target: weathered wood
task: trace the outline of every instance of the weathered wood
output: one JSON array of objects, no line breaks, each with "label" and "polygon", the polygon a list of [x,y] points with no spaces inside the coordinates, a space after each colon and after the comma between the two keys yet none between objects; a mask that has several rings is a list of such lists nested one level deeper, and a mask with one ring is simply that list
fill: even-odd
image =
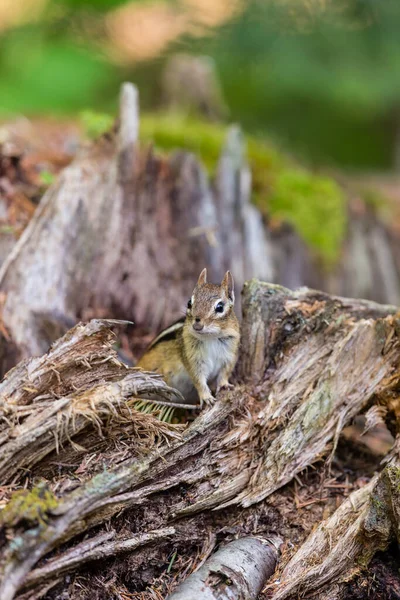
[{"label": "weathered wood", "polygon": [[[179,393],[169,388],[159,376],[128,368],[118,360],[116,352],[112,346],[116,338],[110,327],[121,324],[117,321],[95,320],[86,325],[78,325],[52,346],[47,354],[39,358],[27,359],[14,368],[0,385],[0,482],[6,484],[41,460],[52,451],[60,449],[74,437],[86,430],[95,428],[101,433],[103,423],[111,419],[125,423],[129,427],[132,420],[132,408],[129,404],[129,399],[148,398],[154,393],[165,400],[183,400]],[[139,413],[136,418],[147,420],[149,416]]]},{"label": "weathered wood", "polygon": [[264,498],[289,481],[295,473],[313,463],[332,440],[335,447],[344,423],[348,423],[367,406],[374,394],[387,385],[389,379],[397,369],[400,347],[397,339],[398,319],[395,315],[382,318],[376,316],[395,312],[395,308],[380,306],[370,302],[342,299],[310,291],[291,293],[281,287],[251,282],[245,290],[243,338],[242,376],[256,383],[259,396],[269,400],[258,416],[259,423],[266,431],[273,429],[275,434],[262,443],[262,456],[257,469],[245,491],[236,500],[247,506]]},{"label": "weathered wood", "polygon": [[89,562],[97,560],[101,560],[109,556],[115,556],[121,553],[130,552],[147,544],[161,541],[166,539],[175,533],[174,527],[167,527],[160,530],[156,530],[140,535],[123,539],[116,539],[116,531],[109,531],[77,545],[56,558],[47,562],[43,568],[33,570],[26,579],[25,586],[27,588],[31,587],[38,583],[43,584],[47,579],[56,577],[72,571]]},{"label": "weathered wood", "polygon": [[218,230],[216,239],[223,250],[222,261],[224,271],[230,270],[235,274],[235,278],[241,288],[245,280],[251,276],[257,277],[266,281],[273,280],[274,273],[272,247],[264,232],[261,216],[251,203],[251,173],[246,161],[244,140],[239,127],[233,125],[228,132],[226,144],[219,161],[215,184]]},{"label": "weathered wood", "polygon": [[[45,563],[39,563],[49,552],[95,526],[99,535],[110,518],[114,528],[118,527],[117,515],[132,508],[145,511],[140,527],[140,534],[170,526],[173,518],[176,532],[170,539],[170,544],[185,537],[190,523],[190,537],[204,539],[203,519],[211,510],[215,511],[214,523],[223,518],[228,504],[234,516],[236,504],[245,512],[288,482],[307,465],[330,455],[340,433],[355,415],[369,408],[377,399],[387,405],[389,415],[397,410],[393,392],[398,384],[400,351],[398,318],[394,308],[367,302],[338,298],[310,290],[291,291],[277,286],[253,281],[245,286],[243,297],[244,310],[242,352],[238,369],[240,380],[234,391],[222,393],[213,407],[201,413],[185,431],[177,437],[172,426],[155,422],[154,416],[151,425],[165,442],[139,456],[128,455],[113,468],[111,439],[109,469],[100,473],[97,466],[89,465],[83,479],[72,491],[67,489],[46,512],[40,523],[24,524],[24,512],[17,521],[10,508],[7,529],[13,544],[4,544],[0,551],[2,570],[1,599],[9,600],[21,589],[35,565],[41,570]],[[34,408],[35,392],[20,392],[25,404]],[[119,394],[126,377],[120,377],[120,366],[115,365]],[[93,393],[105,389],[104,383],[94,383]],[[152,511],[157,506],[162,507],[168,497],[168,509]],[[35,359],[45,366],[46,357]],[[42,463],[40,459],[35,468],[36,475]],[[100,409],[102,403],[94,405],[94,412]],[[62,355],[62,343],[55,346]],[[16,379],[16,370],[12,379],[19,390]],[[134,432],[130,444],[136,444]],[[372,555],[375,548],[375,541],[370,549]]]},{"label": "weathered wood", "polygon": [[336,284],[344,295],[366,298],[372,298],[379,302],[390,302],[394,304],[400,304],[400,290],[399,267],[397,258],[400,247],[399,239],[391,233],[389,229],[373,212],[369,211],[364,216],[357,215],[350,219],[347,238],[344,247],[344,260],[338,271],[339,279]]}]

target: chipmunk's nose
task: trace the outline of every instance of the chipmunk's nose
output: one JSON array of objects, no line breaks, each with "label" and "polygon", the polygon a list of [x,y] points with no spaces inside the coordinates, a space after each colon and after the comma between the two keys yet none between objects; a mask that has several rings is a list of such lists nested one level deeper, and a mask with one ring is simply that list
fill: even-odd
[{"label": "chipmunk's nose", "polygon": [[196,331],[200,331],[204,328],[204,324],[201,323],[201,321],[200,317],[195,317],[195,324],[194,322],[193,327]]}]

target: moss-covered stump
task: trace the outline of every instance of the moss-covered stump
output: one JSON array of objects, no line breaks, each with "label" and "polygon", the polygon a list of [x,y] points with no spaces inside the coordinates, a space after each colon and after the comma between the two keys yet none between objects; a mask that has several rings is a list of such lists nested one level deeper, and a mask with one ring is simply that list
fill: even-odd
[{"label": "moss-covered stump", "polygon": [[[339,173],[333,175],[316,173],[263,139],[245,136],[245,156],[252,174],[251,199],[263,216],[273,250],[270,267],[271,273],[270,280],[292,288],[306,285],[341,295],[366,298],[385,303],[400,304],[400,238],[398,234],[398,201],[390,201],[390,194],[379,179],[350,178]],[[153,146],[163,155],[182,149],[194,153],[206,168],[208,175],[213,179],[218,173],[218,163],[225,144],[227,128],[223,125],[176,113],[142,114],[139,134],[142,141]],[[111,126],[112,118],[87,112],[84,121],[90,135],[98,135]],[[397,185],[393,182],[389,191]]]}]

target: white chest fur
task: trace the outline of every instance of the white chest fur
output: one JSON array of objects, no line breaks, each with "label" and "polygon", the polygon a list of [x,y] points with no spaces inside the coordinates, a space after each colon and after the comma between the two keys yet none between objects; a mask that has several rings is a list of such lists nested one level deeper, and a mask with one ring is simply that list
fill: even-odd
[{"label": "white chest fur", "polygon": [[224,366],[232,361],[234,356],[234,340],[229,338],[221,339],[211,337],[200,340],[199,339],[193,348],[192,355],[192,360],[197,361],[197,369],[202,372],[208,382],[212,382]]},{"label": "white chest fur", "polygon": [[221,369],[231,357],[228,352],[225,343],[220,341],[221,340],[212,338],[201,343],[199,349],[199,355],[203,364],[202,365],[202,369],[208,381],[211,381],[215,379]]}]

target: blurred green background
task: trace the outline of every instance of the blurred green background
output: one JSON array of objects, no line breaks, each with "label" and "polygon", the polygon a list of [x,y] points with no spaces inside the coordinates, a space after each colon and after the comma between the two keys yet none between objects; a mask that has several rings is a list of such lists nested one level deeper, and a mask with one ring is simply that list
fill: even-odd
[{"label": "blurred green background", "polygon": [[0,0],[0,118],[6,119],[13,115],[78,115],[88,109],[108,113],[115,113],[119,82],[130,79],[139,85],[142,109],[158,109],[162,103],[161,74],[170,55],[180,53],[210,56],[214,60],[228,112],[224,119],[238,122],[252,135],[277,139],[279,144],[312,165],[331,165],[354,170],[394,169],[400,164],[400,1],[394,0],[205,0]]}]

